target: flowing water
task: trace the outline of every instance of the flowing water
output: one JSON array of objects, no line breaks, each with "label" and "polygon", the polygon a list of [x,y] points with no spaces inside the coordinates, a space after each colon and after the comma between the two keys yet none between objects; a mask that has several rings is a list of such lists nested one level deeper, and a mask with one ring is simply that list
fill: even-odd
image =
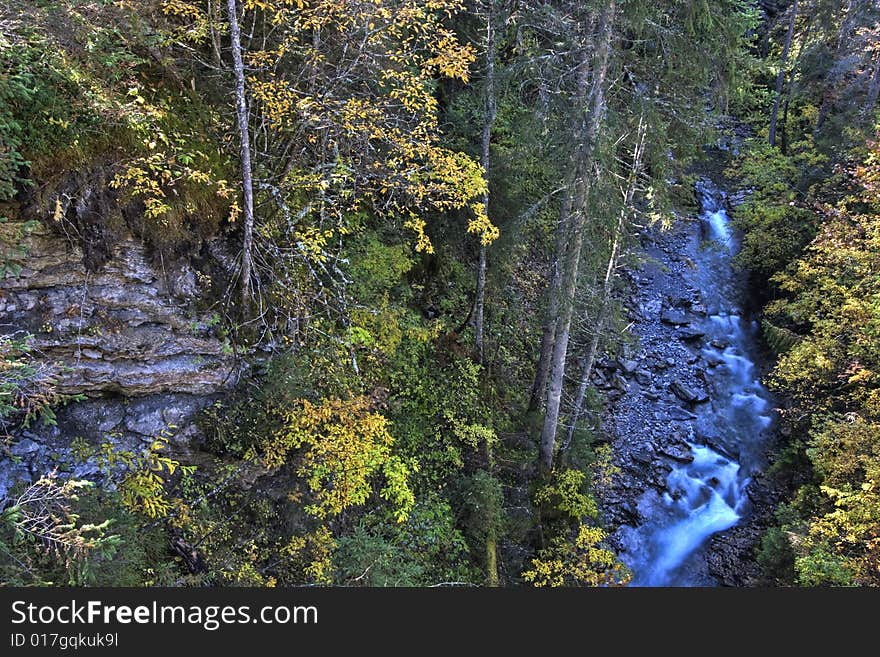
[{"label": "flowing water", "polygon": [[[744,290],[743,278],[733,269],[732,260],[738,246],[721,193],[711,182],[701,181],[696,188],[701,198],[702,244],[695,259],[695,284],[699,286],[708,311],[707,318],[693,324],[706,333],[701,355],[708,365],[706,377],[711,393],[711,402],[697,405],[688,442],[694,460],[688,463],[676,463],[667,478],[665,492],[646,496],[640,502],[640,510],[648,520],[633,531],[627,541],[627,561],[634,574],[633,584],[643,586],[679,586],[713,584],[694,562],[711,535],[736,525],[748,510],[747,486],[751,477],[761,465],[762,452],[772,420],[769,394],[760,382],[755,365],[758,341],[758,326],[744,317],[739,299]],[[694,436],[707,437],[701,443]]]}]

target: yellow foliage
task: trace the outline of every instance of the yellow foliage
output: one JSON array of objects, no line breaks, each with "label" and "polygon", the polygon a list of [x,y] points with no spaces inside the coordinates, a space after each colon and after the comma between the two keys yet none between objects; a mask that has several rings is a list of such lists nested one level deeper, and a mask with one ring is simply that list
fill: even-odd
[{"label": "yellow foliage", "polygon": [[407,482],[411,466],[390,452],[394,441],[388,430],[388,421],[384,416],[370,410],[371,400],[363,395],[349,400],[324,399],[318,405],[304,399],[298,401],[292,410],[286,413],[284,427],[264,442],[261,460],[266,467],[274,468],[283,465],[290,450],[306,448],[299,460],[298,471],[305,479],[317,502],[306,507],[309,513],[320,518],[336,516],[350,506],[363,504],[373,491],[372,480],[375,475],[382,473],[387,483],[380,491],[380,496],[390,502],[397,521],[404,521],[415,500]]},{"label": "yellow foliage", "polygon": [[531,569],[523,573],[524,580],[540,587],[581,586],[617,586],[626,584],[631,576],[617,560],[613,552],[600,546],[607,536],[601,528],[581,524],[572,542],[561,537],[555,539],[532,560]]},{"label": "yellow foliage", "polygon": [[[315,216],[324,216],[326,210],[350,212],[369,206],[414,232],[416,250],[429,253],[433,250],[425,230],[425,216],[433,211],[464,210],[470,215],[466,230],[479,236],[483,244],[490,244],[499,234],[479,201],[487,188],[483,170],[470,156],[440,147],[439,107],[434,93],[437,76],[467,81],[475,53],[472,46],[462,44],[444,22],[464,6],[459,0],[374,0],[354,4],[339,0],[246,0],[244,10],[261,13],[276,27],[271,42],[245,56],[256,70],[248,79],[249,92],[265,125],[286,140],[292,136],[305,147],[286,185],[315,199],[308,208]],[[354,70],[369,61],[371,79],[376,78],[376,85],[363,85]],[[343,54],[331,48],[334,43],[352,44]],[[316,30],[327,38],[312,38]],[[339,71],[353,71],[342,79]]]}]

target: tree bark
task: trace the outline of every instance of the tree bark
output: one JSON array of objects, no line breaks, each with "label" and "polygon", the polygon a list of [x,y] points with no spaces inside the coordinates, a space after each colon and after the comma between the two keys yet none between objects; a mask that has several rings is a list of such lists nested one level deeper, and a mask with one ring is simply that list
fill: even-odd
[{"label": "tree bark", "polygon": [[243,316],[248,317],[252,298],[252,285],[251,287],[254,214],[252,169],[250,148],[249,121],[246,98],[244,68],[241,50],[241,36],[237,13],[237,0],[227,0],[228,19],[229,23],[235,83],[236,116],[240,143],[240,161],[242,181],[243,201],[242,215],[243,221],[243,233],[240,286]]},{"label": "tree bark", "polygon": [[829,114],[833,100],[833,72],[846,44],[852,27],[857,5],[857,0],[848,0],[846,14],[841,23],[833,58],[828,68],[823,85],[822,99],[818,112],[816,126],[814,130],[814,139],[818,136]]},{"label": "tree bark", "polygon": [[[489,203],[490,199],[488,187],[490,164],[490,150],[491,132],[496,116],[495,79],[495,53],[494,0],[487,0],[487,26],[485,112],[481,143],[481,162],[487,182],[487,188],[482,200],[485,213],[489,216]],[[484,320],[485,292],[487,265],[487,246],[481,242],[480,246],[475,301],[475,346],[478,362],[482,365],[484,358]]]},{"label": "tree bark", "polygon": [[769,133],[768,141],[770,146],[775,146],[778,114],[781,100],[787,62],[793,36],[796,16],[798,9],[798,0],[795,0],[790,11],[789,23],[783,49],[781,56],[779,71],[777,75],[776,83],[775,96],[770,118]]},{"label": "tree bark", "polygon": [[[582,118],[580,111],[577,122],[581,125],[586,124],[586,128],[576,131],[580,136],[576,148],[576,176],[573,194],[570,226],[567,232],[567,250],[561,264],[561,281],[559,312],[556,324],[556,334],[550,361],[550,372],[547,392],[545,417],[541,434],[539,459],[542,470],[547,473],[552,469],[565,372],[565,366],[576,293],[587,201],[589,195],[593,153],[595,143],[603,117],[605,106],[604,85],[609,62],[615,10],[615,0],[611,0],[603,10],[598,29],[598,46],[595,52],[590,91],[587,101],[587,116]],[[583,98],[586,87],[586,73],[590,67],[583,61],[576,98]],[[588,58],[585,50],[583,58]]]},{"label": "tree bark", "polygon": [[210,23],[210,32],[214,64],[219,68],[223,68],[223,62],[221,52],[221,48],[220,35],[217,28],[218,26],[220,13],[217,6],[214,2],[208,1],[208,15]]},{"label": "tree bark", "polygon": [[597,354],[600,340],[605,327],[613,285],[615,272],[619,258],[621,241],[625,232],[627,220],[632,209],[634,196],[640,173],[646,133],[646,125],[643,118],[640,119],[630,172],[623,198],[623,203],[612,239],[612,247],[603,281],[602,295],[593,334],[582,369],[581,377],[565,439],[560,448],[560,453],[564,459],[572,442],[575,429],[583,409],[583,404]]},{"label": "tree bark", "polygon": [[[572,207],[572,195],[567,191],[561,200],[556,230],[555,250],[547,292],[547,305],[538,360],[528,408],[529,412],[538,410],[543,400],[550,367],[550,359],[555,341],[557,317],[559,313],[559,304],[561,285],[561,263],[566,247],[567,228],[570,218]],[[568,191],[574,186],[574,174],[566,185]]]}]

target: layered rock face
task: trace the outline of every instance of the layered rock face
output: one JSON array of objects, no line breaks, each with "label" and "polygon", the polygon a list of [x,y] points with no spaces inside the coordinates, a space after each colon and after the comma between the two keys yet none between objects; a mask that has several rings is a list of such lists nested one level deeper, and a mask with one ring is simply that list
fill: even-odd
[{"label": "layered rock face", "polygon": [[198,315],[192,303],[197,287],[197,272],[188,264],[165,267],[151,263],[141,242],[129,236],[117,241],[107,262],[95,272],[84,267],[82,250],[41,225],[26,237],[19,275],[8,274],[0,283],[0,334],[30,335],[35,354],[41,362],[54,369],[59,391],[67,395],[82,395],[87,398],[57,410],[57,427],[36,423],[16,435],[8,455],[0,455],[0,497],[16,481],[40,476],[57,464],[82,477],[91,468],[68,459],[70,442],[77,436],[95,442],[111,439],[135,448],[169,427],[179,448],[199,438],[192,418],[220,391],[235,384],[238,372],[230,347],[215,332],[211,314]]}]

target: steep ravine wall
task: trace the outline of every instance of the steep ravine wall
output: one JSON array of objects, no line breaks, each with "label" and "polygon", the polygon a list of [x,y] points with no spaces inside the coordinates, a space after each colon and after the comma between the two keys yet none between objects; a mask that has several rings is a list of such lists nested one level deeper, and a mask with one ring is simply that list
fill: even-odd
[{"label": "steep ravine wall", "polygon": [[56,467],[84,477],[95,472],[93,464],[76,464],[70,456],[69,443],[78,436],[94,442],[110,439],[132,449],[144,444],[170,425],[174,434],[172,444],[181,450],[200,439],[194,415],[214,399],[217,393],[234,385],[240,373],[228,345],[216,334],[209,313],[197,314],[193,302],[197,287],[197,272],[185,261],[166,268],[152,263],[142,242],[128,234],[115,241],[109,260],[92,272],[84,264],[83,251],[60,233],[41,224],[26,237],[19,275],[8,274],[0,282],[0,334],[33,335],[32,344],[39,362],[56,369],[58,391],[68,395],[84,395],[86,399],[57,409],[57,426],[47,426],[39,422],[16,432],[6,454],[0,454],[0,498],[18,481],[36,478]]}]

